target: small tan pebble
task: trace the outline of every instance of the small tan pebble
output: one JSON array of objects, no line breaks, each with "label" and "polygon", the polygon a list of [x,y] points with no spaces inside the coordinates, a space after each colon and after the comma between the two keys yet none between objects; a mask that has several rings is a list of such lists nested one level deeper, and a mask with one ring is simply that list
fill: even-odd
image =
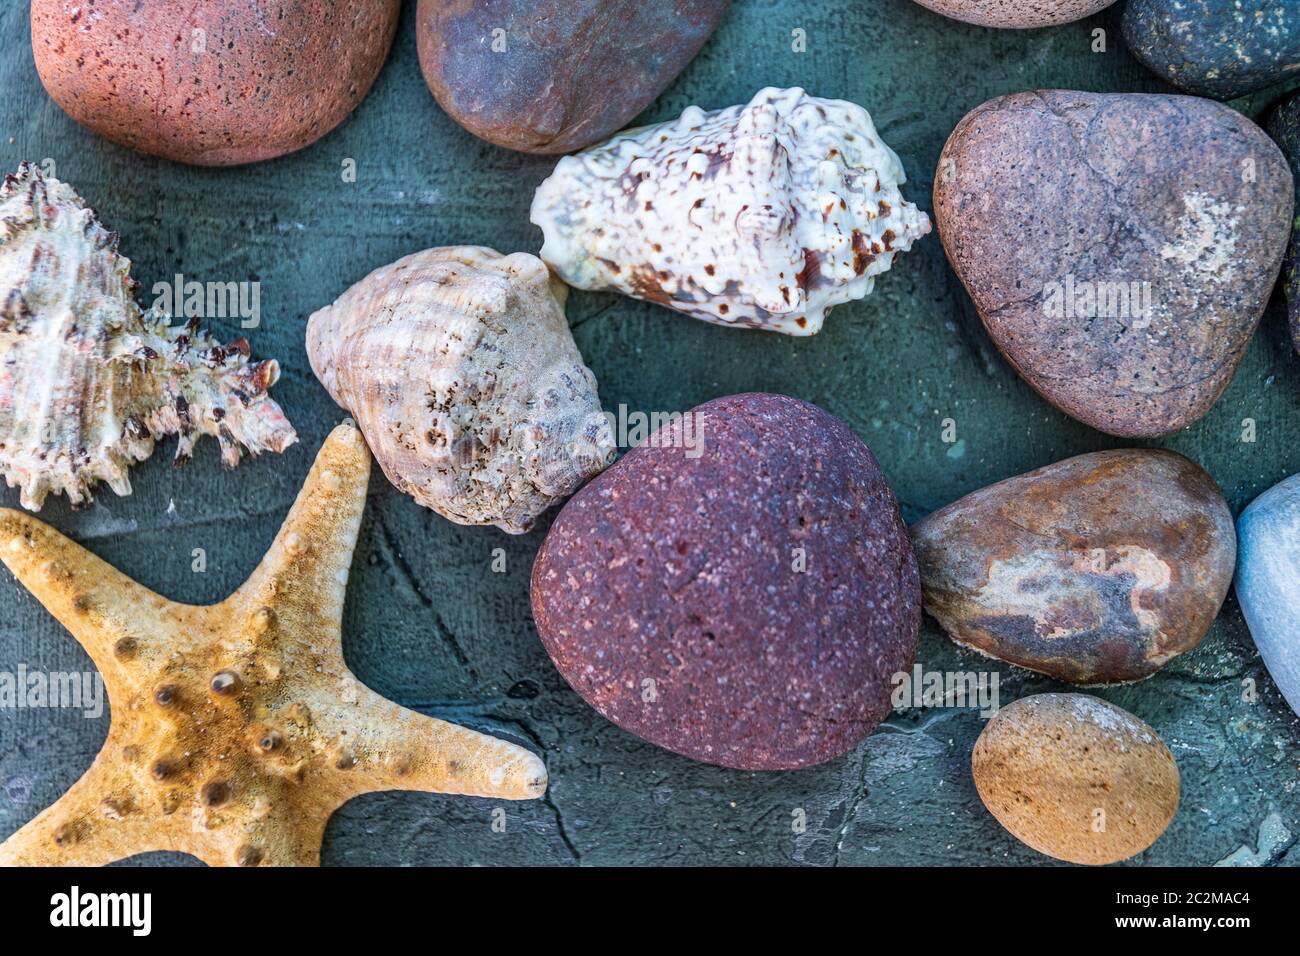
[{"label": "small tan pebble", "polygon": [[1180,795],[1180,774],[1169,750],[1151,727],[1122,709],[1098,698],[1081,694],[1042,694],[1016,700],[991,719],[975,745],[972,760],[973,779],[982,801],[1002,826],[1030,847],[1053,858],[1082,864],[1099,865],[1126,860],[1152,846],[1173,819]]}]

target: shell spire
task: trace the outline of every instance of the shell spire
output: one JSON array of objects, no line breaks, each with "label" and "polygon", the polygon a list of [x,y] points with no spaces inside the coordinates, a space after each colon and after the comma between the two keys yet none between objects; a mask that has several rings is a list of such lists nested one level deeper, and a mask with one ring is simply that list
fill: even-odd
[{"label": "shell spire", "polygon": [[374,271],[308,320],[307,345],[313,371],[335,400],[354,415],[386,477],[400,490],[458,524],[495,525],[512,534],[529,531],[537,516],[612,462],[616,449],[609,420],[601,410],[595,377],[582,361],[562,308],[567,292],[536,256],[520,253],[506,256],[488,248],[467,246],[427,249]]},{"label": "shell spire", "polygon": [[281,451],[297,440],[294,430],[267,391],[280,374],[276,361],[251,361],[248,343],[240,337],[224,347],[193,322],[175,326],[160,305],[143,313],[135,300],[129,260],[117,252],[118,235],[106,229],[71,187],[25,162],[0,187],[0,469],[10,486],[20,488],[23,507],[38,511],[49,493],[66,494],[74,506],[90,500],[92,486],[103,480],[119,495],[131,494],[128,467],[150,456],[158,436],[179,435],[176,459],[187,459],[201,434],[217,437],[226,466],[237,465],[244,452]]},{"label": "shell spire", "polygon": [[676,121],[625,132],[573,156],[565,157],[536,192],[530,218],[545,232],[540,257],[571,285],[585,290],[616,290],[716,324],[767,329],[801,337],[817,333],[831,307],[869,295],[878,276],[932,228],[927,216],[900,194],[906,178],[899,157],[881,140],[866,110],[852,103],[808,96],[802,89],[767,88],[745,105],[707,113],[692,105]]}]

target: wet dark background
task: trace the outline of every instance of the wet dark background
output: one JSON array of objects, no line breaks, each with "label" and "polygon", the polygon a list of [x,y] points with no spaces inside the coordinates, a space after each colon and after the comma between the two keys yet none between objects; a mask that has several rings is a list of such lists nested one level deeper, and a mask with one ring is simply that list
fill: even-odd
[{"label": "wet dark background", "polygon": [[[344,616],[346,660],[363,682],[404,705],[515,740],[544,754],[553,781],[546,801],[507,805],[507,832],[492,832],[493,801],[423,794],[378,794],[354,800],[332,818],[322,856],[327,864],[929,864],[1050,863],[1005,833],[979,803],[969,773],[969,751],[984,722],[973,709],[900,711],[853,753],[816,769],[784,774],[743,773],[697,764],[642,743],[593,713],[559,678],[537,639],[528,610],[528,572],[550,516],[529,536],[455,526],[398,493],[375,471]],[[392,54],[372,92],[348,122],[302,153],[228,171],[191,168],[128,152],[77,127],[44,93],[32,62],[26,3],[0,6],[0,168],[48,158],[121,238],[147,302],[152,284],[173,278],[261,282],[262,327],[248,332],[256,356],[279,358],[284,374],[274,391],[302,438],[290,451],[222,471],[214,443],[201,443],[190,466],[173,470],[171,440],[132,473],[134,495],[120,499],[104,488],[95,506],[76,512],[52,497],[40,515],[127,573],[170,598],[198,604],[223,599],[254,568],[290,504],[324,435],[344,416],[312,376],[304,350],[305,317],[376,267],[435,244],[488,244],[505,252],[538,250],[542,234],[527,221],[532,192],[555,161],[501,150],[471,137],[443,114],[425,87],[416,59],[413,3],[407,3]],[[817,402],[849,423],[880,459],[910,522],[982,485],[1079,453],[1125,444],[1068,419],[1037,397],[998,356],[932,234],[882,278],[870,299],[839,308],[811,340],[714,327],[615,295],[573,293],[567,313],[608,409],[679,410],[728,393],[764,389]],[[763,85],[791,86],[864,104],[911,176],[903,193],[928,211],[935,164],[949,131],[968,110],[993,96],[1040,86],[1115,91],[1167,91],[1125,52],[1116,8],[1070,26],[1029,32],[984,30],[947,20],[905,0],[738,0],[714,40],[642,120],[674,119],[690,103],[713,109],[746,101]],[[1211,864],[1230,856],[1295,865],[1300,818],[1300,724],[1270,683],[1232,597],[1202,646],[1142,684],[1099,691],[1155,726],[1182,768],[1183,801],[1173,825],[1136,863]],[[1235,511],[1300,466],[1300,361],[1290,348],[1279,294],[1226,395],[1198,426],[1158,444],[1189,455],[1215,475]],[[49,710],[0,712],[0,837],[13,831],[58,797],[92,762],[108,722]],[[0,571],[0,670],[90,670],[79,645],[5,572]],[[987,670],[996,664],[956,648],[927,618],[917,659],[929,670]],[[1001,665],[1001,701],[1062,686]],[[1260,118],[1279,91],[1234,104]],[[236,319],[208,323],[222,341],[240,334]],[[807,31],[807,53],[791,52],[793,29]],[[505,548],[507,572],[491,573],[493,549]],[[191,571],[193,548],[206,549],[207,571]],[[941,441],[945,418],[956,420],[958,442]],[[1093,53],[1094,29],[1105,29],[1107,53]],[[1248,678],[1260,687],[1256,704],[1241,700]],[[1257,441],[1241,441],[1245,418],[1255,419]],[[356,160],[356,183],[341,178],[345,160]],[[156,853],[136,862],[195,862]]]}]

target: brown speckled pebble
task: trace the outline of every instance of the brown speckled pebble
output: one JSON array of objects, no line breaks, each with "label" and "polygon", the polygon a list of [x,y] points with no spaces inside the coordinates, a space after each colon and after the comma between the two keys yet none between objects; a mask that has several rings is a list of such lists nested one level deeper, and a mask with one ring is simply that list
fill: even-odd
[{"label": "brown speckled pebble", "polygon": [[1039,852],[1070,862],[1099,865],[1125,860],[1148,848],[1160,837],[1175,815],[1180,797],[1180,775],[1170,751],[1152,728],[1126,711],[1106,701],[1084,694],[1039,694],[1018,700],[1000,710],[977,739],[971,760],[978,795],[999,823],[1018,839]]},{"label": "brown speckled pebble", "polygon": [[915,0],[922,5],[951,18],[978,25],[1002,28],[1036,28],[1069,23],[1091,15],[1113,4],[1116,0]]},{"label": "brown speckled pebble", "polygon": [[392,43],[400,10],[399,0],[369,0],[355,5],[318,0],[192,3],[103,0],[87,5],[54,0],[32,0],[31,9],[32,44],[37,69],[48,94],[77,122],[121,145],[177,161],[199,165],[228,166],[272,158],[298,150],[330,132],[363,100],[379,73]]},{"label": "brown speckled pebble", "polygon": [[920,623],[919,573],[894,496],[870,451],[844,423],[814,405],[779,395],[747,394],[713,400],[690,412],[703,453],[684,448],[682,422],[669,426],[583,488],[560,513],[534,563],[531,604],[539,633],[562,675],[595,709],[621,727],[653,743],[697,760],[740,769],[793,769],[817,764],[849,751],[873,731],[890,710],[891,675],[912,668]]}]

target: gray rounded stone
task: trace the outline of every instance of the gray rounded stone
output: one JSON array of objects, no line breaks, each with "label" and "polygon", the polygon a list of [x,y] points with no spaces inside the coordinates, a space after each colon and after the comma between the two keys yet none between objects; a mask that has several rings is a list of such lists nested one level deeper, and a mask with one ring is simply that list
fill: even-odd
[{"label": "gray rounded stone", "polygon": [[1239,553],[1236,581],[1236,593],[1249,629],[1269,673],[1292,709],[1300,715],[1300,475],[1294,475],[1260,496],[1243,512],[1238,522]]},{"label": "gray rounded stone", "polygon": [[1129,0],[1122,23],[1125,41],[1137,59],[1167,82],[1189,93],[1226,100],[1272,86],[1300,72],[1300,5],[1292,0]]}]

